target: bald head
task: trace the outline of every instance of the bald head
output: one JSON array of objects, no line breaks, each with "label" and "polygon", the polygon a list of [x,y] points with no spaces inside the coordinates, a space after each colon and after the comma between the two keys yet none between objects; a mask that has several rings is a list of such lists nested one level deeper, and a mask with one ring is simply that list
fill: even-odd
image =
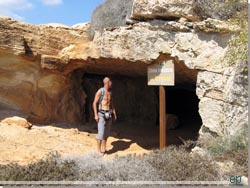
[{"label": "bald head", "polygon": [[104,86],[106,83],[107,85],[110,80],[110,78],[109,77],[105,77],[103,80]]},{"label": "bald head", "polygon": [[105,77],[103,80],[104,87],[108,87],[106,88],[108,89],[112,87],[112,83],[110,78],[109,77]]}]

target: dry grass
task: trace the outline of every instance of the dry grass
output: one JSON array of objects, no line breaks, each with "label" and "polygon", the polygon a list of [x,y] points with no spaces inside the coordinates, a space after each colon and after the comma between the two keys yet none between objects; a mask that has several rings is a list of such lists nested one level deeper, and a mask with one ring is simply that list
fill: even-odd
[{"label": "dry grass", "polygon": [[[94,152],[79,156],[63,157],[56,153],[51,153],[46,159],[24,166],[12,163],[7,165],[0,165],[0,181],[45,181],[43,180],[58,181],[64,180],[73,181],[94,181],[150,181],[212,181],[227,180],[230,175],[243,175],[247,176],[247,150],[228,151],[223,151],[218,154],[212,153],[214,154],[207,153],[207,155],[203,156],[196,154],[190,154],[190,149],[193,143],[186,143],[180,147],[170,146],[162,150],[156,150],[149,154],[145,154],[139,157],[134,155],[129,155],[121,157],[117,157],[112,160],[106,160]],[[234,162],[234,168],[225,172],[220,169],[216,162],[219,161],[223,162],[227,160],[230,160]]]},{"label": "dry grass", "polygon": [[45,180],[84,180],[114,181],[121,180],[119,181],[148,180],[156,180],[160,181],[164,180],[168,181],[181,180],[219,180],[223,177],[219,173],[218,167],[212,159],[208,157],[202,157],[198,155],[191,155],[184,146],[180,147],[169,147],[163,150],[156,150],[150,154],[146,154],[140,157],[137,157],[133,155],[129,155],[124,157],[118,157],[112,160],[104,160],[94,152],[83,156],[75,156],[66,159],[55,153],[50,155],[46,159],[25,166],[21,166],[17,164],[1,165],[0,168],[0,180],[12,180],[16,181],[24,180],[28,181]]},{"label": "dry grass", "polygon": [[0,181],[42,181],[53,180],[57,181],[62,180],[74,180],[74,177],[76,177],[75,171],[76,167],[74,162],[72,161],[65,161],[61,162],[60,155],[57,153],[50,153],[47,157],[46,159],[24,166],[22,166],[16,163],[12,163],[7,165],[0,165]]}]

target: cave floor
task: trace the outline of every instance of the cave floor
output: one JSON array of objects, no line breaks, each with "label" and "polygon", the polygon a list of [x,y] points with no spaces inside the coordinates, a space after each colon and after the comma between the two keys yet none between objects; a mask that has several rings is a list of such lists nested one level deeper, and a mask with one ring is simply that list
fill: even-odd
[{"label": "cave floor", "polygon": [[[81,155],[96,151],[96,142],[95,138],[97,129],[95,124],[87,124],[81,125],[80,129],[64,127],[65,128],[60,127],[61,125],[54,124],[46,125],[33,125],[32,129],[29,130],[22,127],[0,123],[0,164],[5,164],[13,162],[24,165],[31,162],[34,162],[45,157],[49,152],[57,151],[64,156]],[[103,157],[106,159],[111,159],[117,156],[121,156],[131,154],[139,155],[150,152],[154,149],[158,149],[159,131],[159,127],[145,124],[118,122],[112,125],[112,132],[107,145],[109,152]],[[182,143],[182,139],[185,140],[193,138],[194,140],[196,138],[199,126],[193,122],[193,126],[184,125],[175,130],[167,130],[167,145],[178,145]]]}]

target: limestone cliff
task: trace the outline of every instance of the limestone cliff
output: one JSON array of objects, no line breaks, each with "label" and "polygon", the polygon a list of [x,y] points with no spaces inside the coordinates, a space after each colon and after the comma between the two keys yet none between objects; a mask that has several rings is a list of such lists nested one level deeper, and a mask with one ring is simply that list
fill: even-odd
[{"label": "limestone cliff", "polygon": [[[129,89],[123,97],[128,97],[129,103],[116,99],[118,105],[126,119],[140,119],[154,122],[157,118],[157,96],[153,89],[146,85],[147,66],[152,63],[168,59],[173,59],[175,64],[176,80],[176,88],[183,88],[187,90],[194,90],[200,100],[199,105],[199,113],[202,119],[202,126],[200,130],[200,135],[216,135],[233,134],[247,122],[247,82],[244,75],[245,63],[241,61],[235,65],[227,66],[219,61],[224,57],[228,48],[228,41],[234,36],[239,34],[241,28],[228,22],[209,18],[205,20],[195,11],[193,1],[167,0],[153,1],[134,0],[130,11],[125,11],[124,22],[118,25],[104,26],[94,30],[93,38],[89,37],[89,24],[82,24],[71,27],[59,25],[33,25],[19,22],[6,18],[0,18],[0,108],[5,109],[9,108],[21,111],[30,121],[43,123],[58,121],[64,121],[74,124],[82,121],[86,110],[90,111],[90,104],[86,105],[86,97],[90,97],[91,91],[99,87],[102,83],[92,83],[87,81],[88,88],[82,88],[82,75],[90,74],[103,75],[109,74],[115,77],[126,76],[125,80],[117,81],[117,91],[123,96],[123,91]],[[99,7],[94,14],[100,19],[103,10]],[[92,19],[92,25],[96,19]],[[136,107],[132,106],[137,103]]]}]

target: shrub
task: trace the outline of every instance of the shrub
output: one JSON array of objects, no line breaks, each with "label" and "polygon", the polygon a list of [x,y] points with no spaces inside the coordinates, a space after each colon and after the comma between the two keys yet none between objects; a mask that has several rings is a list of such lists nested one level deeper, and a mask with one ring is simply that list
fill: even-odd
[{"label": "shrub", "polygon": [[247,1],[245,0],[194,0],[195,12],[203,19],[212,18],[221,20],[225,20],[230,18],[232,17],[238,12],[243,10],[247,10]]},{"label": "shrub", "polygon": [[232,161],[233,163],[233,168],[231,168],[228,172],[224,173],[224,177],[227,178],[232,175],[243,175],[247,177],[248,177],[248,151],[246,150],[239,150],[236,152],[228,151],[219,155],[214,156],[214,159],[217,161],[225,162],[226,161]]},{"label": "shrub", "polygon": [[126,17],[131,14],[132,8],[133,0],[106,0],[106,1],[95,9],[92,15],[90,26],[89,33],[90,38],[92,39],[96,30],[103,30],[104,28],[120,26],[126,25]]},{"label": "shrub", "polygon": [[[94,162],[92,159],[91,165],[86,164],[86,161],[84,161],[85,165],[80,167],[79,170],[80,177],[78,177],[82,180],[86,180],[91,181],[89,180],[108,181],[132,181],[139,180],[143,181],[152,180],[160,180],[161,178],[156,170],[150,164],[144,157],[137,157],[133,155],[130,155],[122,157],[118,157],[113,160],[109,161],[105,161],[98,159],[94,159]],[[83,164],[83,160],[79,160],[82,162],[79,162]]]},{"label": "shrub", "polygon": [[[235,14],[233,18],[229,20],[232,24],[235,24],[240,26],[241,28],[241,30],[239,34],[230,39],[228,45],[228,49],[224,58],[227,65],[235,65],[238,61],[239,60],[243,61],[247,65],[245,65],[247,68],[248,58],[248,17],[247,10],[244,10]],[[244,72],[247,73],[247,70]]]},{"label": "shrub", "polygon": [[229,41],[228,49],[225,56],[225,61],[227,65],[235,65],[237,61],[237,60],[241,60],[247,63],[248,55],[248,33],[247,29],[243,29],[238,36],[237,36],[233,38]]},{"label": "shrub", "polygon": [[194,181],[197,180],[216,180],[220,179],[220,177],[216,164],[210,159],[206,157],[202,157],[198,155],[193,156],[186,150],[187,148],[183,146],[178,148],[171,146],[163,150],[156,150],[152,153],[141,156],[130,155],[122,157],[118,157],[111,161],[105,162],[105,163],[96,161],[86,168],[86,164],[82,161],[81,164],[85,164],[85,168],[80,168],[80,180],[91,180],[122,181],[163,181],[186,180]]},{"label": "shrub", "polygon": [[221,178],[217,166],[213,160],[207,156],[201,156],[197,154],[192,156],[186,149],[187,148],[182,146],[178,148],[174,147],[169,147],[164,150],[160,150],[156,151],[147,157],[152,166],[157,169],[159,174],[161,175],[163,180],[170,181],[205,181],[220,180]]},{"label": "shrub", "polygon": [[45,181],[49,180],[53,181],[66,180],[72,180],[76,177],[77,178],[76,173],[75,175],[76,170],[76,166],[74,161],[63,161],[63,163],[60,159],[60,155],[56,152],[52,153],[50,153],[46,158],[30,164],[25,166],[20,165],[15,163],[13,163],[6,165],[0,165],[0,181]]},{"label": "shrub", "polygon": [[96,153],[92,153],[80,156],[68,158],[63,158],[58,155],[49,155],[46,159],[25,166],[21,166],[17,164],[1,165],[0,168],[0,180],[15,180],[13,181],[22,180],[30,181],[43,180],[78,180],[89,181],[93,180],[106,181],[131,181],[135,180],[148,181],[159,180],[157,181],[186,180],[219,180],[220,178],[216,164],[211,159],[197,155],[192,155],[187,151],[185,147],[169,147],[163,150],[157,150],[149,154],[138,157],[139,156],[130,155],[122,157],[118,157],[112,160],[101,160]]},{"label": "shrub", "polygon": [[248,176],[247,174],[248,168],[248,137],[247,133],[248,125],[246,124],[242,130],[237,134],[233,136],[228,135],[224,137],[219,137],[212,140],[210,142],[203,146],[207,148],[208,151],[213,157],[216,161],[220,161],[224,162],[229,160],[234,162],[234,167],[227,173],[229,174],[224,174],[224,177],[228,177],[229,175],[233,175],[238,174]]},{"label": "shrub", "polygon": [[220,155],[227,152],[236,152],[244,150],[247,150],[248,141],[247,132],[247,124],[246,124],[241,131],[234,135],[233,136],[229,135],[222,137],[218,137],[210,141],[206,146],[209,152],[213,155]]}]

